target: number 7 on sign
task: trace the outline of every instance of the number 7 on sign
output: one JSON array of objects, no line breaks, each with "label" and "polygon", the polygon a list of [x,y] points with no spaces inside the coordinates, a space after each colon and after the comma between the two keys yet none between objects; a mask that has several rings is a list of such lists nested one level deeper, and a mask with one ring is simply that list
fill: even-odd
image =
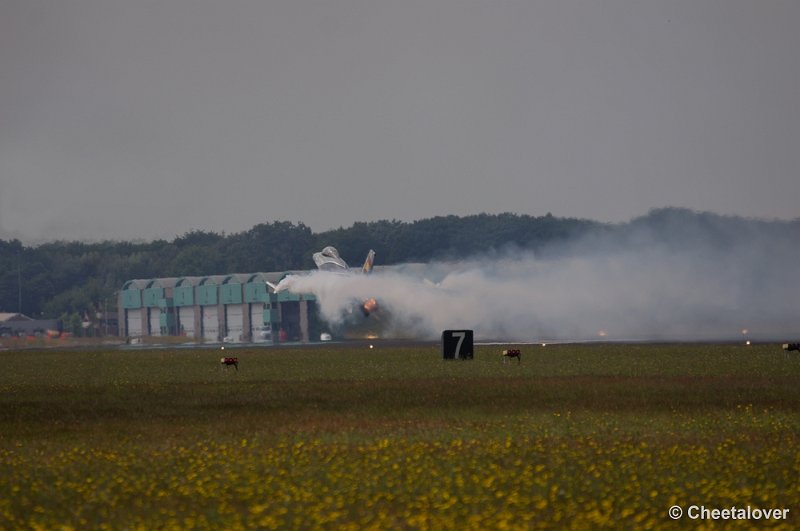
[{"label": "number 7 on sign", "polygon": [[445,330],[442,334],[442,349],[443,359],[453,359],[464,360],[473,358],[473,330]]},{"label": "number 7 on sign", "polygon": [[466,336],[466,332],[462,331],[455,331],[451,333],[454,338],[458,338],[458,340],[455,351],[454,358],[457,359],[461,359],[460,352],[461,354],[461,348],[464,340]]}]

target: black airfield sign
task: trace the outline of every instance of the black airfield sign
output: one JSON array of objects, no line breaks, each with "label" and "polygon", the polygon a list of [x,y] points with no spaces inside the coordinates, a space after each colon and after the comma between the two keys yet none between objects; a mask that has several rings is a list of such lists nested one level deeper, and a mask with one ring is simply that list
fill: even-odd
[{"label": "black airfield sign", "polygon": [[443,359],[473,359],[473,330],[446,330],[442,332],[442,349]]}]

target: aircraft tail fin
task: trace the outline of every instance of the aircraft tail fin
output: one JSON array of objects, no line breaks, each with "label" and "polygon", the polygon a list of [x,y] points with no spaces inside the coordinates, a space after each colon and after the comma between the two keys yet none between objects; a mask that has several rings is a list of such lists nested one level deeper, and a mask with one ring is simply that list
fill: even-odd
[{"label": "aircraft tail fin", "polygon": [[362,267],[362,273],[368,274],[372,272],[375,253],[374,250],[370,250]]}]

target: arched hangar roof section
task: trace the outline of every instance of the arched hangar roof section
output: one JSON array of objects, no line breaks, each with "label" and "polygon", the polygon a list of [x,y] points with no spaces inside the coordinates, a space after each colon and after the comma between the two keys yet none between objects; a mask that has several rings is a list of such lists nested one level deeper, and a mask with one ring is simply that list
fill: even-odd
[{"label": "arched hangar roof section", "polygon": [[264,282],[267,280],[264,273],[254,273],[247,276],[246,283]]},{"label": "arched hangar roof section", "polygon": [[185,287],[190,286],[192,287],[198,284],[200,277],[181,277],[176,280],[175,287]]},{"label": "arched hangar roof section", "polygon": [[221,284],[225,284],[236,283],[243,284],[247,282],[248,276],[247,274],[232,274],[225,276],[221,283]]},{"label": "arched hangar roof section", "polygon": [[157,278],[148,280],[144,288],[166,288],[173,287],[178,279],[174,277],[170,277],[168,278]]},{"label": "arched hangar roof section", "polygon": [[227,276],[221,275],[210,275],[212,276],[200,277],[197,283],[198,286],[209,285],[220,285]]},{"label": "arched hangar roof section", "polygon": [[144,288],[149,280],[143,279],[132,279],[134,280],[129,280],[124,283],[122,287],[122,291],[136,289],[140,290]]}]

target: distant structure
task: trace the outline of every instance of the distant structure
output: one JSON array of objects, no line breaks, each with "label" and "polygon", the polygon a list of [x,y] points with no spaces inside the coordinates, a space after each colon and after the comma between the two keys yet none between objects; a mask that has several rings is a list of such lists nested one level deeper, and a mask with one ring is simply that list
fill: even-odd
[{"label": "distant structure", "polygon": [[43,335],[55,331],[60,331],[61,328],[59,320],[37,320],[20,313],[4,313],[0,312],[0,335]]},{"label": "distant structure", "polygon": [[130,339],[157,336],[183,336],[199,342],[215,343],[226,342],[270,342],[297,341],[306,342],[320,338],[320,328],[314,296],[309,294],[300,295],[284,291],[275,294],[266,283],[276,284],[290,272],[236,274],[199,277],[183,277],[128,280],[118,293],[119,335]]}]

